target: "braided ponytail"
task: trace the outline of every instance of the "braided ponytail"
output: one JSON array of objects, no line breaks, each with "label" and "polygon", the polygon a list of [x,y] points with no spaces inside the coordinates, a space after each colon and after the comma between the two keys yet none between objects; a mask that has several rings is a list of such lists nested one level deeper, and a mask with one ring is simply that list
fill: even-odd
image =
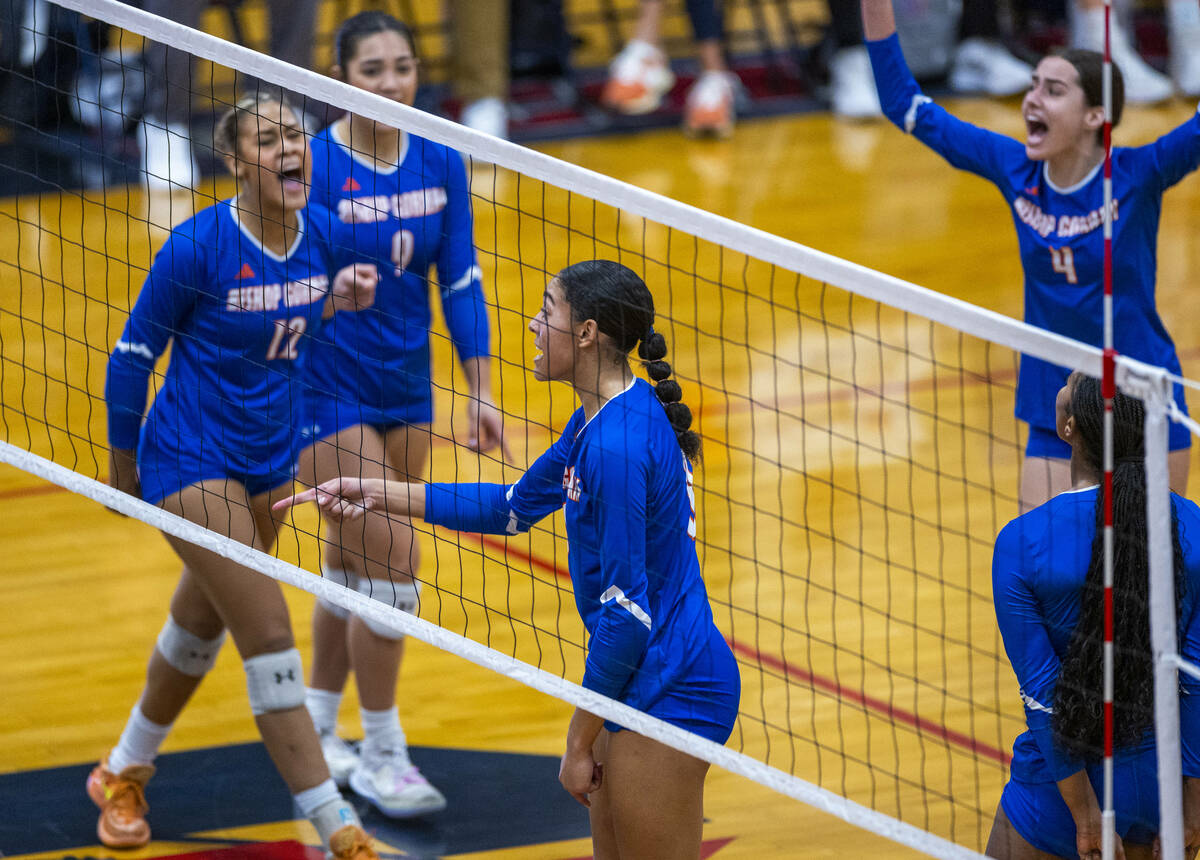
[{"label": "braided ponytail", "polygon": [[672,368],[664,359],[668,351],[664,336],[650,328],[644,336],[638,346],[638,355],[643,361],[647,374],[655,383],[656,394],[663,406],[683,452],[690,461],[697,461],[701,452],[701,441],[699,435],[690,429],[693,418],[690,408],[682,402],[682,390],[678,382],[671,378]]},{"label": "braided ponytail", "polygon": [[595,319],[599,331],[610,338],[624,361],[635,345],[667,415],[683,453],[691,461],[699,460],[702,441],[698,433],[690,429],[693,419],[691,411],[682,401],[682,388],[671,376],[672,368],[665,360],[667,349],[665,338],[652,327],[655,313],[652,295],[643,280],[630,269],[614,261],[595,260],[576,263],[562,270],[556,276],[576,321]]}]

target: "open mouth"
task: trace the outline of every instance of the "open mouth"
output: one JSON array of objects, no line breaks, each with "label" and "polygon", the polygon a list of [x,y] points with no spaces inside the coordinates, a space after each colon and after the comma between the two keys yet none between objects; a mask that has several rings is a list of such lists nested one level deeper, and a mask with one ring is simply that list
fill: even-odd
[{"label": "open mouth", "polygon": [[302,190],[304,186],[304,173],[300,166],[284,169],[279,172],[285,191],[298,190]]},{"label": "open mouth", "polygon": [[1036,145],[1042,142],[1045,138],[1048,132],[1048,128],[1046,124],[1040,120],[1032,117],[1026,117],[1027,135],[1027,143],[1030,145]]}]

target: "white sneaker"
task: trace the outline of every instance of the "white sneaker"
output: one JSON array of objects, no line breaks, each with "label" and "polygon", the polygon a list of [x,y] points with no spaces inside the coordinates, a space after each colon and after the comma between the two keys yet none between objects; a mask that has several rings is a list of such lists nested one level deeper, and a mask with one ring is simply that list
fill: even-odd
[{"label": "white sneaker", "polygon": [[867,119],[881,115],[882,111],[874,80],[870,59],[865,44],[838,50],[830,61],[830,84],[832,108],[838,117],[846,119]]},{"label": "white sneaker", "polygon": [[993,40],[978,38],[970,38],[961,42],[956,51],[949,79],[950,87],[960,93],[981,93],[996,97],[1009,96],[1023,91],[1030,86],[1033,67],[1012,55],[1003,45]]},{"label": "white sneaker", "polygon": [[141,150],[144,183],[151,189],[192,188],[199,174],[199,168],[191,149],[191,145],[187,130],[179,124],[164,124],[157,120],[146,117],[138,126],[138,137]]},{"label": "white sneaker", "polygon": [[735,97],[740,81],[731,71],[705,71],[689,91],[685,104],[683,130],[687,135],[712,135],[723,138],[728,137],[733,131],[735,119]]},{"label": "white sneaker", "polygon": [[[1111,50],[1113,62],[1120,68],[1124,82],[1125,102],[1136,104],[1151,104],[1167,100],[1174,94],[1171,80],[1148,65],[1136,51],[1118,22],[1113,18],[1111,34]],[[1076,46],[1096,51],[1104,51],[1104,19],[1103,8],[1073,13],[1076,30],[1073,41]]]},{"label": "white sneaker", "polygon": [[494,97],[489,97],[472,102],[463,108],[460,118],[461,124],[478,131],[503,139],[507,139],[508,125],[508,108],[502,99]]},{"label": "white sneaker", "polygon": [[658,47],[640,40],[630,40],[610,64],[609,75],[600,99],[604,105],[621,113],[632,115],[649,113],[657,109],[674,84],[675,78],[665,55]]},{"label": "white sneaker", "polygon": [[346,787],[351,773],[360,765],[360,758],[353,746],[331,731],[319,731],[319,738],[323,755],[331,775],[337,785],[342,788]]},{"label": "white sneaker", "polygon": [[1176,85],[1182,94],[1189,97],[1200,97],[1200,4],[1183,0],[1167,3],[1168,16],[1171,75]]},{"label": "white sneaker", "polygon": [[445,809],[447,804],[444,796],[428,782],[411,760],[404,746],[376,757],[364,757],[349,778],[349,785],[358,795],[368,800],[385,815],[394,818],[410,818],[435,813]]}]

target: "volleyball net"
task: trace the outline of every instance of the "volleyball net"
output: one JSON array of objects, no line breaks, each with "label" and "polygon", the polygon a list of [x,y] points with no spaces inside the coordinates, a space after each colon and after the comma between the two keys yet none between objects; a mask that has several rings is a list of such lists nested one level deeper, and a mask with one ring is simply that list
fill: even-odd
[{"label": "volleyball net", "polygon": [[[330,539],[310,509],[295,513],[273,554],[259,552],[107,487],[104,370],[154,255],[174,223],[236,192],[231,179],[217,178],[183,194],[147,195],[134,184],[84,192],[61,186],[46,195],[0,202],[0,385],[3,391],[1,460],[289,584],[933,856],[974,857],[983,848],[1007,773],[1012,740],[1025,728],[1021,700],[995,623],[990,574],[994,536],[1016,514],[1023,433],[1013,415],[1018,361],[1022,353],[1100,376],[1101,354],[1095,349],[527,149],[500,141],[110,0],[55,0],[56,6],[101,18],[132,44],[144,38],[185,50],[214,68],[212,79],[261,82],[300,94],[299,105],[325,103],[452,147],[467,163],[477,251],[490,319],[495,391],[517,462],[467,451],[463,413],[469,395],[446,329],[438,322],[430,330],[435,405],[430,476],[434,481],[513,481],[559,434],[576,405],[571,391],[532,380],[533,342],[525,328],[555,272],[580,259],[617,259],[642,275],[656,297],[656,323],[703,440],[704,460],[696,475],[697,546],[714,614],[740,665],[743,697],[733,737],[721,747],[579,686],[588,640],[570,596],[561,513],[510,539],[460,534],[416,525],[424,559],[415,577],[424,584],[418,614],[406,614],[296,566],[296,547]],[[1174,419],[1166,373],[1120,358],[1118,385],[1146,402],[1153,564],[1170,581],[1166,468],[1166,424]],[[1177,692],[1178,644],[1156,639],[1162,683]],[[1161,691],[1159,738],[1174,738],[1178,778],[1178,719]],[[229,106],[212,84],[187,81],[189,97]],[[211,133],[193,129],[191,146],[212,156]],[[1175,612],[1160,590],[1158,611]]]}]

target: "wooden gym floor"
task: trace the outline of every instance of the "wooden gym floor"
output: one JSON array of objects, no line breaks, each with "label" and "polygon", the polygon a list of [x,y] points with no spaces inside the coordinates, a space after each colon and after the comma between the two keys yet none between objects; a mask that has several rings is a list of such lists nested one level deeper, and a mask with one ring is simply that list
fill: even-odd
[{"label": "wooden gym floor", "polygon": [[[477,165],[475,175],[477,237],[494,319],[497,389],[520,466],[544,450],[573,408],[569,391],[537,384],[523,368],[532,353],[524,322],[538,307],[548,271],[589,256],[615,256],[644,270],[657,298],[675,364],[706,440],[706,462],[697,479],[702,552],[714,611],[742,661],[743,717],[729,744],[800,777],[972,847],[982,847],[1004,776],[1003,759],[1020,727],[1019,701],[993,625],[987,572],[993,535],[1014,514],[1018,431],[1011,415],[1014,355],[828,289],[556,191]],[[25,856],[110,856],[95,841],[81,776],[115,741],[132,706],[177,573],[177,561],[155,531],[6,466],[0,470],[0,546],[0,644],[0,809],[0,854]],[[955,171],[887,124],[848,125],[816,114],[743,124],[729,142],[693,142],[672,131],[544,146],[546,152],[1008,315],[1021,316],[1020,272],[1009,214],[990,185]],[[147,199],[138,188],[0,201],[0,343],[4,438],[92,476],[103,476],[105,358],[164,226],[189,214],[191,200]],[[378,831],[396,856],[571,858],[589,854],[585,821],[553,779],[570,708],[446,653],[412,642],[402,672],[399,710],[418,762],[451,796],[451,809],[428,822]],[[228,647],[171,734],[150,798],[160,841],[130,855],[287,856],[291,839],[312,845],[314,833],[278,806],[281,788],[257,753],[241,668]],[[423,617],[577,681],[583,632],[566,587],[561,520],[556,517],[530,537],[503,543],[438,532],[423,535]],[[726,772],[712,771],[706,801],[706,852],[718,858],[908,856],[916,854]],[[1159,306],[1190,373],[1200,355],[1200,319],[1189,311],[1200,258],[1200,179],[1192,175],[1165,198],[1159,249]],[[517,470],[471,457],[449,441],[462,436],[461,382],[440,336],[434,361],[439,390],[432,469],[434,479],[513,479]],[[1118,143],[1144,142],[1186,120],[1192,107],[1129,110]],[[316,569],[315,516],[303,510],[281,540],[279,555]],[[1016,103],[955,102],[959,115],[1007,133],[1020,134]],[[297,639],[308,652],[310,596],[289,593]],[[343,705],[343,731],[358,735],[354,690]],[[224,179],[207,193],[232,193]]]}]

